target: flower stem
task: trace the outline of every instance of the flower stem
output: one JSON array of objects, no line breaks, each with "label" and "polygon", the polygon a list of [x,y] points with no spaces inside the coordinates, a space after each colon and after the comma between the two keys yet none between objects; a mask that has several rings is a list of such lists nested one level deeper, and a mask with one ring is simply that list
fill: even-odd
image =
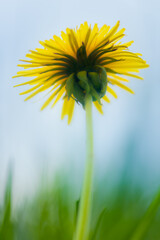
[{"label": "flower stem", "polygon": [[86,120],[86,142],[87,150],[85,167],[85,171],[83,187],[80,201],[80,205],[78,213],[77,226],[75,236],[75,240],[85,240],[87,239],[89,226],[91,209],[92,194],[92,190],[93,170],[93,133],[92,112],[92,99],[91,95],[87,95],[85,100]]}]

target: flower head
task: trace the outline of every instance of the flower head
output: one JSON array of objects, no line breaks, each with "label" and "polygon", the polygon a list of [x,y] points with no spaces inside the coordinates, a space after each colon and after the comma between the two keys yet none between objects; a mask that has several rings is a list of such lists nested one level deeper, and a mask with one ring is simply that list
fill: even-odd
[{"label": "flower head", "polygon": [[81,24],[79,28],[73,29],[66,28],[66,32],[61,31],[61,37],[53,36],[53,39],[39,42],[44,48],[38,48],[34,51],[30,50],[30,53],[25,56],[30,60],[19,60],[25,63],[17,65],[26,69],[17,73],[16,77],[33,77],[33,79],[15,86],[30,85],[29,89],[20,94],[29,94],[25,100],[30,99],[39,93],[47,90],[48,97],[41,108],[42,110],[50,104],[53,107],[59,99],[63,99],[62,119],[66,115],[68,115],[68,122],[71,121],[74,109],[75,103],[80,103],[83,107],[85,104],[85,98],[86,94],[91,94],[93,102],[96,108],[102,113],[102,100],[109,102],[108,93],[117,98],[115,91],[111,88],[114,84],[133,94],[133,91],[122,82],[128,82],[127,77],[142,78],[135,73],[139,73],[139,69],[148,67],[145,61],[141,58],[141,54],[129,52],[128,48],[133,42],[122,43],[118,41],[123,38],[125,29],[123,28],[118,32],[119,20],[114,27],[110,29],[110,26],[105,25],[99,29],[96,23],[92,29],[87,23]]}]

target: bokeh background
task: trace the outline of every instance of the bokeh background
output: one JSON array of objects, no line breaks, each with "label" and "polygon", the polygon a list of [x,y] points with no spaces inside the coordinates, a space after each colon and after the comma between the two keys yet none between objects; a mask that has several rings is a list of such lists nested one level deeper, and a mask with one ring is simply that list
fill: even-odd
[{"label": "bokeh background", "polygon": [[49,107],[44,112],[39,112],[43,101],[43,96],[39,96],[32,100],[24,103],[24,96],[18,96],[22,89],[12,87],[21,80],[11,78],[18,70],[18,60],[24,58],[29,49],[34,49],[40,45],[37,41],[52,38],[53,34],[60,35],[60,30],[64,30],[68,27],[72,28],[86,21],[91,24],[98,23],[100,27],[104,24],[113,25],[120,19],[121,27],[126,27],[126,36],[124,41],[134,40],[134,44],[129,48],[133,51],[142,53],[145,60],[150,64],[150,68],[141,71],[144,81],[133,79],[128,85],[135,91],[135,95],[130,95],[121,89],[115,89],[118,95],[118,100],[110,96],[111,103],[104,105],[104,115],[102,116],[94,109],[94,115],[95,173],[96,177],[113,172],[113,179],[118,178],[118,172],[127,168],[127,173],[134,175],[134,181],[145,186],[151,191],[156,189],[160,184],[160,99],[159,61],[160,51],[159,45],[160,35],[159,31],[160,19],[159,11],[160,5],[158,0],[131,0],[112,1],[98,0],[83,0],[79,1],[71,0],[61,0],[57,1],[51,0],[0,0],[0,23],[1,27],[0,50],[0,61],[1,71],[0,84],[1,88],[0,97],[0,196],[2,199],[9,165],[12,163],[14,171],[13,187],[14,199],[21,199],[29,193],[33,193],[38,185],[40,176],[43,171],[52,176],[58,171],[70,171],[71,179],[80,185],[83,176],[85,152],[85,113],[81,107],[77,106],[71,125],[67,126],[67,120],[60,120],[62,102],[58,103],[52,111]]}]

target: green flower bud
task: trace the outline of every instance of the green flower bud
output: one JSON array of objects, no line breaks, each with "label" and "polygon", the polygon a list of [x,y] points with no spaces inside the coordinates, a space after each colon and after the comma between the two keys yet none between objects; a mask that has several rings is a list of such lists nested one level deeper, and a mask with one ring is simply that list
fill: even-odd
[{"label": "green flower bud", "polygon": [[66,88],[68,99],[70,99],[70,97],[74,97],[76,101],[80,103],[84,106],[85,104],[85,98],[86,94],[90,94],[92,97],[93,102],[94,101],[98,101],[100,105],[101,103],[100,99],[105,95],[107,88],[107,76],[105,68],[98,65],[89,65],[88,62],[88,58],[86,53],[86,49],[84,43],[82,43],[82,45],[77,51],[77,65],[75,66],[74,73],[71,74],[68,78],[66,82]]}]

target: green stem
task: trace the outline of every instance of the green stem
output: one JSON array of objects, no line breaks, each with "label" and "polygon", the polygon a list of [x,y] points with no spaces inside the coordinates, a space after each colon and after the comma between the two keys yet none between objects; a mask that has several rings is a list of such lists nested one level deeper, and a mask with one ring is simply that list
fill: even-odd
[{"label": "green stem", "polygon": [[92,112],[92,99],[91,95],[87,95],[86,98],[85,106],[86,114],[86,143],[87,149],[85,171],[83,187],[80,202],[80,206],[78,214],[77,226],[74,240],[86,240],[88,235],[89,224],[90,218],[91,208],[92,194],[92,190],[93,170],[93,133]]}]

